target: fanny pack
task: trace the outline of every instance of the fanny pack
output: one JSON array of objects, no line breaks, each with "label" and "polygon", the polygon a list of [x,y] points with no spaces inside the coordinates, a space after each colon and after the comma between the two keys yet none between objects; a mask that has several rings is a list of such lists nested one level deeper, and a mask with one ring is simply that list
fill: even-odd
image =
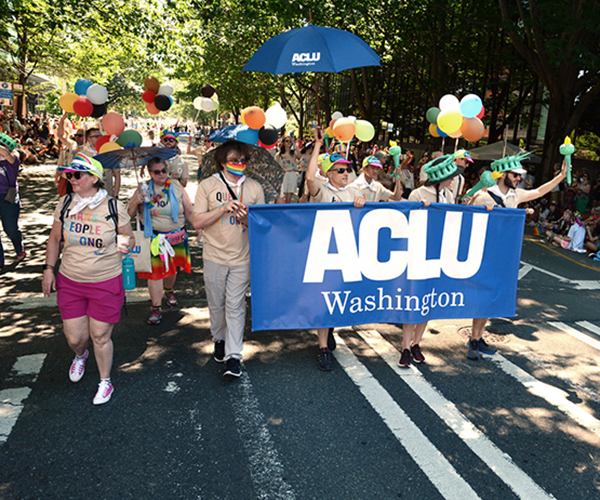
[{"label": "fanny pack", "polygon": [[179,230],[176,230],[165,233],[157,233],[159,234],[163,234],[169,241],[172,246],[180,244],[185,241],[187,233],[186,227]]}]

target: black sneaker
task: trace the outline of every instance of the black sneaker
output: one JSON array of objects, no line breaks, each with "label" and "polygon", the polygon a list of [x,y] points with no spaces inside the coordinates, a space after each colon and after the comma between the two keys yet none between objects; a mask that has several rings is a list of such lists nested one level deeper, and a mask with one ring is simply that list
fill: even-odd
[{"label": "black sneaker", "polygon": [[482,337],[478,342],[478,346],[479,352],[484,354],[491,355],[495,354],[497,352],[497,348],[489,345],[489,343],[488,345]]},{"label": "black sneaker", "polygon": [[412,357],[415,363],[420,364],[425,362],[425,358],[422,353],[418,344],[416,344],[410,347],[412,348],[410,349]]},{"label": "black sneaker", "polygon": [[214,341],[214,360],[217,362],[222,363],[224,362],[225,352],[225,342],[224,340]]},{"label": "black sneaker", "polygon": [[479,348],[479,341],[475,339],[474,340],[470,340],[467,345],[468,345],[468,350],[467,355],[468,359],[475,360],[479,360],[481,356],[480,357]]},{"label": "black sneaker", "polygon": [[241,364],[239,359],[233,358],[229,358],[225,364],[226,368],[222,376],[226,376],[238,378],[241,376]]},{"label": "black sneaker", "polygon": [[335,350],[337,346],[335,338],[333,334],[334,330],[334,328],[330,328],[328,332],[327,344],[328,348],[331,352]]},{"label": "black sneaker", "polygon": [[410,349],[404,349],[401,354],[401,357],[399,361],[399,365],[402,367],[406,368],[410,367],[411,361],[411,354],[409,350]]},{"label": "black sneaker", "polygon": [[331,353],[328,348],[322,348],[319,350],[318,361],[318,367],[323,371],[332,371],[332,362]]}]

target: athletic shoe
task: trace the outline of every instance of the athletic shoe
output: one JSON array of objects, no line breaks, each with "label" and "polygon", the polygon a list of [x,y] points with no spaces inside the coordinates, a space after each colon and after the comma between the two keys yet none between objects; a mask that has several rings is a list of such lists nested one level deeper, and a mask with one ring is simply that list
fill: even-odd
[{"label": "athletic shoe", "polygon": [[411,362],[411,354],[409,350],[410,349],[404,349],[401,354],[401,357],[399,361],[399,365],[402,367],[407,368],[410,366]]},{"label": "athletic shoe", "polygon": [[420,348],[418,344],[416,344],[410,347],[412,348],[410,349],[412,357],[415,363],[420,364],[424,362],[425,362],[425,358],[421,352]]},{"label": "athletic shoe", "polygon": [[488,345],[482,337],[478,342],[478,346],[479,352],[484,354],[491,355],[495,354],[497,352],[497,348],[489,345],[489,343]]},{"label": "athletic shoe", "polygon": [[69,372],[69,377],[72,382],[76,382],[80,381],[84,374],[85,370],[85,364],[89,354],[87,348],[84,354],[81,358],[76,356],[73,360]]},{"label": "athletic shoe", "polygon": [[162,317],[162,313],[160,309],[152,307],[151,310],[151,314],[148,320],[148,324],[153,325],[158,325],[161,321]]},{"label": "athletic shoe", "polygon": [[467,342],[468,350],[467,355],[468,359],[475,360],[479,360],[481,356],[480,357],[479,346],[479,341],[475,339]]},{"label": "athletic shoe", "polygon": [[114,388],[111,382],[101,381],[98,386],[97,392],[93,400],[93,405],[100,405],[105,403],[109,401],[114,391]]},{"label": "athletic shoe", "polygon": [[17,256],[17,260],[20,262],[24,260],[26,258],[27,254],[25,250],[24,250],[19,254]]},{"label": "athletic shoe", "polygon": [[331,353],[329,348],[320,348],[318,356],[318,366],[320,370],[325,371],[332,371],[332,362]]},{"label": "athletic shoe", "polygon": [[224,340],[214,341],[214,360],[217,362],[222,363],[226,360],[224,360],[225,356],[225,342]]},{"label": "athletic shoe", "polygon": [[222,376],[226,376],[238,378],[241,376],[241,364],[239,359],[233,358],[229,358],[225,364],[226,368]]},{"label": "athletic shoe", "polygon": [[330,328],[328,332],[327,344],[328,348],[331,352],[335,350],[337,346],[335,338],[333,334],[334,328]]},{"label": "athletic shoe", "polygon": [[170,307],[176,307],[178,306],[178,302],[176,297],[174,291],[169,291],[171,292],[165,292],[165,295],[167,303]]}]

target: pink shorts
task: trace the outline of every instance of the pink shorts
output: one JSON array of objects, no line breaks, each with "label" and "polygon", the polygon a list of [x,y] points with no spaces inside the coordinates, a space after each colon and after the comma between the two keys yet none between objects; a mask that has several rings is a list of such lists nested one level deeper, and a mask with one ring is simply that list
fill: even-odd
[{"label": "pink shorts", "polygon": [[563,249],[568,249],[570,242],[571,241],[561,240],[560,244]]},{"label": "pink shorts", "polygon": [[56,280],[57,296],[57,302],[63,320],[88,316],[98,321],[114,324],[120,322],[120,313],[124,302],[125,294],[123,286],[123,279],[121,275],[99,283],[82,283],[73,281],[58,273]]}]

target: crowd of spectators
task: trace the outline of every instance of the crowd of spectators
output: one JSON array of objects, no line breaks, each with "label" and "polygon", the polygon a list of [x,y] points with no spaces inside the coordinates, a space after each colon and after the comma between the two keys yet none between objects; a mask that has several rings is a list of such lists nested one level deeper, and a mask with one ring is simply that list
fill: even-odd
[{"label": "crowd of spectators", "polygon": [[52,118],[46,119],[35,115],[31,115],[20,121],[11,113],[0,113],[0,131],[7,134],[17,142],[17,150],[20,154],[21,162],[28,165],[42,164],[50,160],[58,159],[60,149],[56,136],[56,123]]}]

